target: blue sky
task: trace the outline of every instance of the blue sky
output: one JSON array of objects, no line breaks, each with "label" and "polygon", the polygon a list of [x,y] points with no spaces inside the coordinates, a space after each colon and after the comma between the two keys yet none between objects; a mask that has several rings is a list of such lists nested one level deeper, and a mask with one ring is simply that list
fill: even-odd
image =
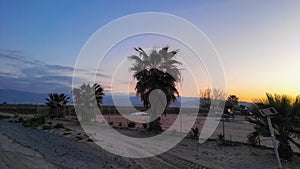
[{"label": "blue sky", "polygon": [[0,88],[11,88],[36,92],[69,91],[73,67],[81,49],[90,36],[101,27],[119,17],[139,12],[161,12],[173,14],[186,19],[194,24],[205,33],[215,46],[223,62],[228,93],[235,93],[243,100],[250,100],[254,98],[263,96],[265,92],[284,93],[291,95],[299,94],[300,73],[300,50],[300,1],[221,1],[154,1],[102,1],[40,0],[16,1],[0,0],[0,55],[1,63],[0,78],[1,82]]}]

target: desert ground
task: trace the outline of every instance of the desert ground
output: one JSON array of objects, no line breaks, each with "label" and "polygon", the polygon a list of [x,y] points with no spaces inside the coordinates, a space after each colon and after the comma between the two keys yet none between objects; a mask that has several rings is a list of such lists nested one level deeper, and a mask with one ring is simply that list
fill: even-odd
[{"label": "desert ground", "polygon": [[[246,144],[247,134],[252,131],[251,125],[241,119],[243,117],[236,117],[236,119],[225,122],[226,139],[231,141],[225,144],[216,138],[222,132],[222,122],[213,135],[205,143],[199,144],[197,140],[189,137],[185,138],[176,146],[169,151],[155,157],[141,158],[127,158],[112,154],[98,146],[92,138],[93,133],[85,133],[77,121],[64,119],[58,120],[53,120],[52,123],[62,123],[65,127],[44,130],[39,127],[35,128],[25,127],[18,123],[13,122],[11,119],[0,119],[0,168],[100,168],[176,168],[180,169],[185,168],[243,168],[260,169],[264,168],[268,169],[273,168],[277,168],[273,150],[268,143],[261,142],[267,146],[258,147]],[[137,137],[148,137],[154,134],[136,129],[126,129],[117,125],[113,128],[107,127],[105,129],[107,133],[115,130],[127,135]],[[300,157],[297,153],[292,161],[282,161],[284,168],[297,169],[300,165]],[[175,133],[181,134],[189,131],[180,125]],[[204,117],[200,117],[195,124],[200,128],[204,121]],[[116,124],[120,123],[120,117],[115,117],[111,116],[109,120],[114,120]],[[163,120],[168,121],[172,121],[176,116],[168,115]],[[167,124],[163,123],[163,128],[167,128]],[[106,139],[106,134],[99,138]],[[171,137],[177,137],[174,133]],[[96,123],[100,126],[104,124]],[[124,143],[125,148],[127,143]]]}]

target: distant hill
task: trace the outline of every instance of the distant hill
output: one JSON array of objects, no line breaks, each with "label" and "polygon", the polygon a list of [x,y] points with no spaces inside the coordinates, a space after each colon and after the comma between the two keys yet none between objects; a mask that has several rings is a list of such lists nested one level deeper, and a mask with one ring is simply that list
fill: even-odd
[{"label": "distant hill", "polygon": [[42,104],[45,102],[45,98],[49,97],[48,96],[48,94],[44,93],[37,93],[21,91],[17,90],[9,89],[0,89],[0,103],[6,102],[9,104],[32,104]]},{"label": "distant hill", "polygon": [[240,106],[241,105],[245,106],[249,108],[252,108],[256,106],[255,104],[250,102],[241,101],[237,104]]},{"label": "distant hill", "polygon": [[[48,96],[48,93],[38,93],[22,91],[9,89],[0,89],[0,103],[6,102],[9,104],[44,104],[45,102],[45,98],[49,97]],[[114,105],[125,106],[129,106],[130,104],[133,106],[143,106],[143,105],[139,97],[138,97],[133,94],[129,95],[121,94],[115,94],[113,100],[113,96],[110,94],[106,94],[103,101],[103,105],[111,106]],[[170,107],[179,107],[182,103],[182,107],[193,108],[198,108],[199,104],[199,98],[193,97],[179,97],[176,103],[171,104]],[[72,100],[70,103],[73,104]]]},{"label": "distant hill", "polygon": [[[0,104],[4,102],[6,102],[9,104],[44,104],[45,102],[45,98],[49,97],[48,96],[48,93],[38,93],[22,91],[10,89],[0,89]],[[108,106],[118,105],[121,106],[129,106],[130,104],[133,106],[143,106],[143,105],[139,97],[138,97],[133,94],[129,95],[121,94],[115,94],[114,96],[114,100],[112,94],[106,94],[103,101],[103,105]],[[176,103],[171,104],[170,107],[179,107],[182,103],[182,107],[191,108],[198,108],[199,104],[199,98],[193,97],[179,97]],[[249,102],[245,102],[241,101],[238,105],[243,105],[249,107],[253,107],[254,104]],[[71,104],[73,103],[71,99]]]},{"label": "distant hill", "polygon": [[[114,100],[111,94],[106,94],[103,101],[103,105],[106,105],[113,106],[111,105],[127,106],[131,104],[133,106],[143,106],[143,103],[142,103],[140,98],[135,95],[116,94],[114,96]],[[181,103],[183,107],[192,108],[197,108],[199,105],[199,98],[193,97],[179,97],[176,102],[171,104],[170,107],[180,107]],[[129,96],[129,100],[128,98]]]}]

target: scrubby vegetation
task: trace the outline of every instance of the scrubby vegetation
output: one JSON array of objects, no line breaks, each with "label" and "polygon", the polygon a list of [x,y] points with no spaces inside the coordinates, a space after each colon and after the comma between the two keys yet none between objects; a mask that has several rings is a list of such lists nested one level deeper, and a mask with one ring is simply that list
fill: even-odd
[{"label": "scrubby vegetation", "polygon": [[54,125],[54,128],[64,128],[64,125],[62,123],[58,123]]},{"label": "scrubby vegetation", "polygon": [[[272,117],[272,123],[274,130],[275,138],[279,141],[279,145],[278,150],[281,158],[290,160],[293,156],[293,152],[290,143],[291,143],[300,148],[300,144],[293,139],[296,137],[300,137],[300,130],[299,126],[300,122],[300,96],[293,99],[285,95],[272,95],[267,92],[267,100],[261,100],[256,103],[260,108],[264,108],[273,107],[277,110],[279,114]],[[252,144],[257,144],[259,136],[270,137],[270,133],[268,128],[268,124],[266,118],[261,116],[257,108],[253,109],[253,111],[256,116],[252,118],[248,117],[246,118],[250,123],[254,124],[255,131],[249,134],[248,141]]]},{"label": "scrubby vegetation", "polygon": [[11,117],[12,116],[6,115],[0,115],[0,119],[6,119]]},{"label": "scrubby vegetation", "polygon": [[46,120],[45,122],[45,118],[41,117],[37,118],[33,118],[26,120],[25,120],[20,117],[18,121],[21,123],[22,123],[23,126],[28,127],[32,127],[34,128],[39,126],[45,124]]},{"label": "scrubby vegetation", "polygon": [[135,128],[136,124],[135,122],[129,122],[127,126],[129,127],[127,128]]}]

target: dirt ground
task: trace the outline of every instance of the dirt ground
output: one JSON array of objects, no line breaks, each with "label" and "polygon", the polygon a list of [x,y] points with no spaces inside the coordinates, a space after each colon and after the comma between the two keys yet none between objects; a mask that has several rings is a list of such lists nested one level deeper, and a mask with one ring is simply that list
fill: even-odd
[{"label": "dirt ground", "polygon": [[[58,123],[62,123],[65,128],[61,128],[46,130],[29,128],[13,122],[8,122],[8,120],[0,120],[0,168],[20,168],[20,165],[28,168],[150,168],[179,168],[239,168],[262,169],[277,168],[273,149],[264,147],[255,147],[239,142],[231,142],[227,144],[223,144],[220,140],[216,140],[216,134],[220,134],[221,130],[218,126],[217,131],[213,134],[212,139],[200,144],[195,139],[187,138],[182,141],[176,146],[170,150],[160,155],[152,157],[137,159],[124,158],[110,153],[101,148],[92,141],[93,133],[85,133],[78,122],[63,120],[53,120],[53,124]],[[226,123],[228,138],[235,138],[242,137],[239,141],[245,142],[244,136],[252,129],[250,125],[237,118],[235,123],[231,121]],[[131,136],[138,137],[149,137],[154,134],[137,130],[107,128],[107,134],[113,130],[117,130],[121,133]],[[295,155],[293,161],[282,161],[284,168],[297,169],[300,165],[300,155]],[[179,125],[178,133],[184,128]],[[196,125],[203,124],[201,119]],[[99,138],[108,139],[104,135]],[[125,148],[127,143],[124,143]],[[168,118],[175,118],[170,116]],[[104,125],[100,123],[98,125]]]}]

